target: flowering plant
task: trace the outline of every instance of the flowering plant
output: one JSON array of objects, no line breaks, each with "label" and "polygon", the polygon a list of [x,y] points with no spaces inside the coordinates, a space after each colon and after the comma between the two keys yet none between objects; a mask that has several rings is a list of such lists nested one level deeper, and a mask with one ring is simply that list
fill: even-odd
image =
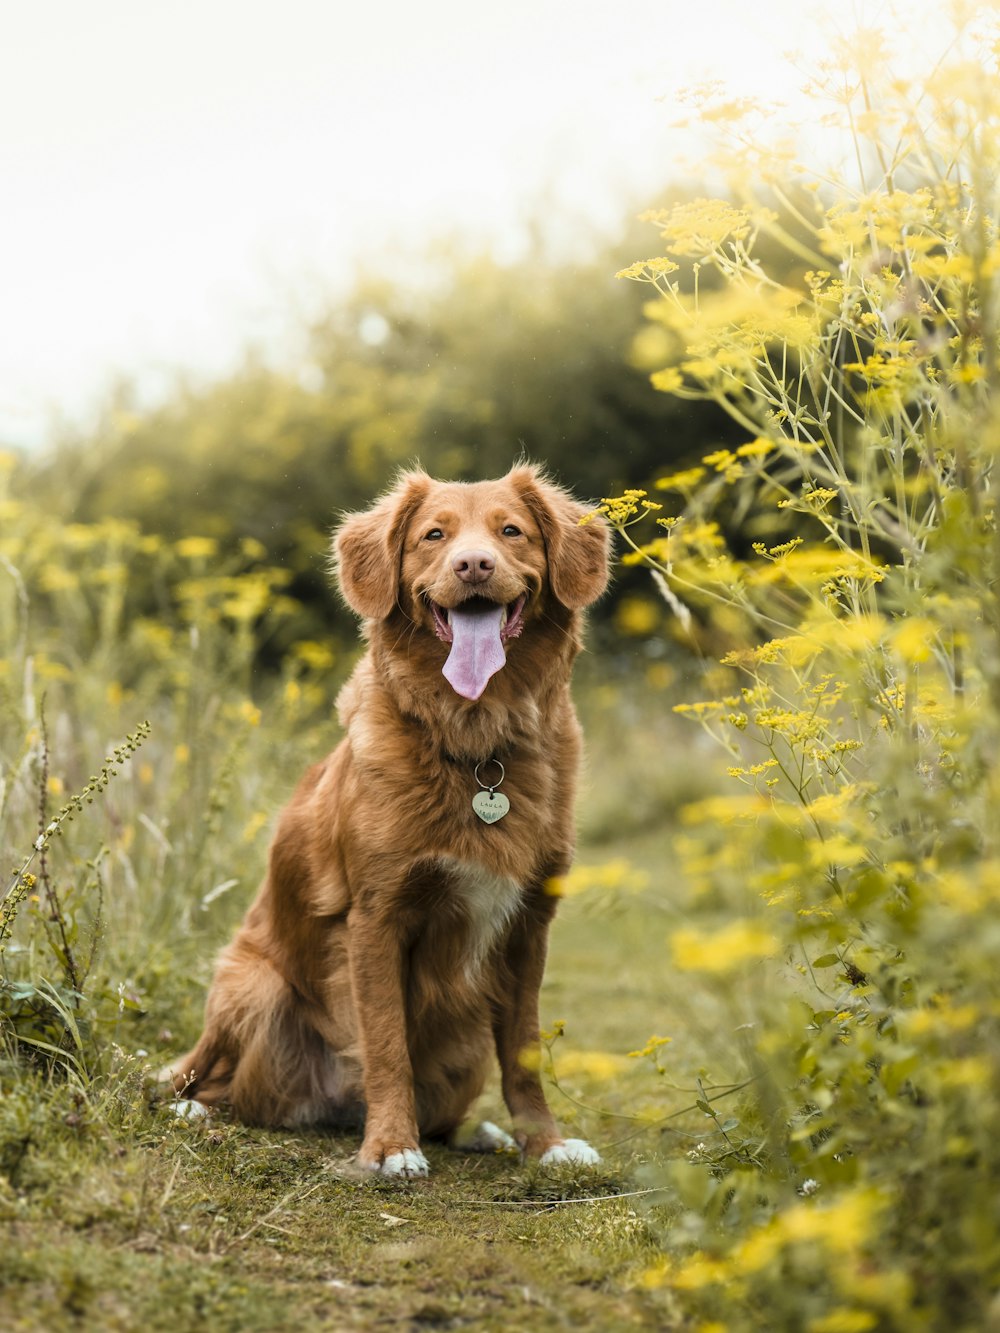
[{"label": "flowering plant", "polygon": [[[924,82],[892,78],[889,48],[866,33],[825,85],[851,135],[854,167],[838,179],[816,178],[784,161],[770,168],[736,128],[729,201],[698,200],[655,215],[665,254],[622,271],[656,291],[647,316],[667,332],[675,356],[651,378],[657,390],[715,403],[745,430],[745,442],[668,475],[602,505],[629,548],[625,560],[649,567],[682,639],[710,630],[728,649],[707,677],[708,697],[677,706],[726,747],[735,793],[688,808],[680,844],[693,890],[725,923],[677,930],[669,941],[673,968],[695,971],[718,984],[752,1080],[740,1116],[669,1172],[678,1207],[666,1258],[649,1283],[678,1292],[720,1328],[754,1327],[839,1330],[984,1327],[1000,1274],[1000,1213],[991,1181],[1000,1165],[996,1088],[1000,1059],[1000,1007],[995,968],[1000,851],[996,813],[1000,784],[1000,619],[995,470],[1000,334],[1000,113],[997,23],[957,10],[951,52]],[[765,239],[780,263],[760,258]]]}]

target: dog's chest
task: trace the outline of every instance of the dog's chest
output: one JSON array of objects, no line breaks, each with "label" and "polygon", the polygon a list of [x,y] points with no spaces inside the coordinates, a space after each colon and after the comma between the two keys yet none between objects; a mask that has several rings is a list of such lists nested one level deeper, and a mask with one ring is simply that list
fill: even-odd
[{"label": "dog's chest", "polygon": [[442,868],[446,871],[455,903],[465,921],[464,968],[469,973],[477,971],[491,950],[506,931],[521,901],[522,887],[511,877],[494,873],[485,866],[446,857],[441,859]]}]

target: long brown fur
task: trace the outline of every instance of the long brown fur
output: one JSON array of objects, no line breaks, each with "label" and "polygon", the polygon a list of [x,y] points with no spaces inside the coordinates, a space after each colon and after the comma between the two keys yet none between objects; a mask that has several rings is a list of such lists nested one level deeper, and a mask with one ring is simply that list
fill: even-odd
[{"label": "long brown fur", "polygon": [[[345,737],[333,753],[306,773],[276,826],[265,880],[233,942],[222,952],[207,1001],[204,1031],[196,1047],[172,1067],[177,1093],[209,1106],[228,1102],[239,1119],[258,1125],[364,1124],[360,1164],[376,1170],[418,1148],[419,1136],[449,1137],[466,1117],[496,1052],[516,1140],[533,1157],[563,1143],[536,1072],[522,1055],[539,1041],[538,997],[555,899],[546,884],[569,869],[574,847],[573,808],[581,736],[569,693],[570,668],[580,647],[581,610],[603,592],[607,581],[608,531],[598,518],[580,526],[585,509],[531,466],[517,466],[503,479],[472,484],[436,482],[420,471],[406,473],[371,510],[347,517],[335,539],[337,576],[346,601],[364,620],[369,647],[337,700]],[[488,552],[496,568],[476,594],[506,604],[527,592],[522,634],[506,643],[507,660],[475,703],[457,694],[440,674],[449,649],[436,633],[430,601],[451,608],[471,592],[453,568],[456,552]],[[484,824],[471,809],[477,763],[501,760],[510,813],[496,824]],[[494,782],[500,770],[484,763],[481,775]]]}]

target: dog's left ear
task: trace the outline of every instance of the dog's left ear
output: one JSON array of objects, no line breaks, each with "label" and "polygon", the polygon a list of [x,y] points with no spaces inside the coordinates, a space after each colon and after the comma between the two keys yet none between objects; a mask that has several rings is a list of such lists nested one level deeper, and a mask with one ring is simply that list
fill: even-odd
[{"label": "dog's left ear", "polygon": [[[610,546],[608,527],[602,516],[595,514],[577,501],[564,489],[546,480],[537,467],[528,465],[514,468],[508,477],[531,510],[542,532],[547,547],[550,585],[557,600],[570,609],[581,609],[600,598],[608,583]],[[588,521],[581,525],[581,520],[589,516]]]},{"label": "dog's left ear", "polygon": [[346,516],[334,539],[334,570],[344,599],[357,614],[368,619],[382,620],[390,615],[398,599],[403,543],[410,518],[427,493],[432,480],[423,471],[413,471],[400,474],[395,486],[369,510]]}]

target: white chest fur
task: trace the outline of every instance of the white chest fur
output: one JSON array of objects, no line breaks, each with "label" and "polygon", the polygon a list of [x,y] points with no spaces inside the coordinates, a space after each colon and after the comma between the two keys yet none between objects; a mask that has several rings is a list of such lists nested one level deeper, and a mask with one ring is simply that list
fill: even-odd
[{"label": "white chest fur", "polygon": [[470,977],[477,972],[492,948],[507,928],[521,900],[521,886],[510,877],[496,874],[484,866],[447,857],[440,860],[452,883],[458,904],[467,920],[467,934],[465,970]]}]

